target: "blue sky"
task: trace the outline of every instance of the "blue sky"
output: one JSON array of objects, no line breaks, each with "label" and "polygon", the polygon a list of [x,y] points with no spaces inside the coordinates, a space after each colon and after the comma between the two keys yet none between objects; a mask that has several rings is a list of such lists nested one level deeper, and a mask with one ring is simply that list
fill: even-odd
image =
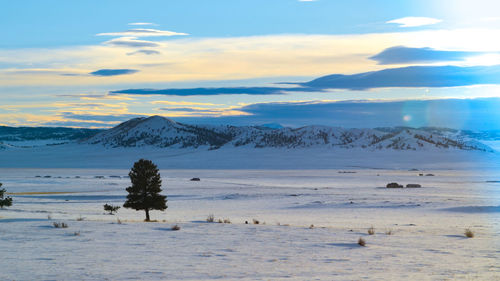
[{"label": "blue sky", "polygon": [[[7,125],[99,127],[109,127],[134,116],[161,115],[185,122],[251,124],[279,122],[291,126],[315,124],[355,127],[390,125],[448,126],[458,128],[478,128],[478,116],[496,118],[489,109],[485,114],[474,99],[486,98],[494,104],[499,96],[500,48],[500,4],[495,1],[341,1],[327,0],[305,1],[294,0],[144,1],[56,1],[20,1],[3,2],[0,12],[1,41],[0,46],[0,124]],[[456,122],[416,115],[436,109],[435,103],[423,102],[427,109],[413,113],[410,119],[403,112],[408,101],[451,100],[466,99],[469,119]],[[300,110],[292,111],[305,116],[289,116],[282,108],[302,108],[315,114],[305,114]],[[368,101],[374,106],[362,107],[346,106],[346,101]],[[391,106],[401,115],[380,114],[379,109]],[[496,122],[483,122],[485,129],[497,128]],[[374,113],[380,115],[380,122],[368,122]],[[344,107],[350,114],[338,115],[339,107]],[[442,102],[442,107],[456,103]]]}]

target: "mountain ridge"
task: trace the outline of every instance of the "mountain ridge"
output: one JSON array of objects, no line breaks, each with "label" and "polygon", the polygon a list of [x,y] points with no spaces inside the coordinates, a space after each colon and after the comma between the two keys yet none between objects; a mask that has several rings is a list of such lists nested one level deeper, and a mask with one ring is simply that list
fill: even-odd
[{"label": "mountain ridge", "polygon": [[190,125],[177,122],[161,116],[135,118],[122,123],[115,127],[98,133],[79,142],[83,144],[100,145],[108,147],[144,147],[149,146],[163,148],[196,148],[205,147],[213,150],[225,146],[255,148],[290,148],[325,147],[346,149],[355,148],[378,150],[386,149],[401,150],[457,149],[464,150],[494,151],[490,147],[460,134],[457,130],[441,128],[430,128],[418,129],[402,127],[379,129],[363,129],[334,127],[314,125],[297,128],[272,128],[256,126],[208,125]]}]

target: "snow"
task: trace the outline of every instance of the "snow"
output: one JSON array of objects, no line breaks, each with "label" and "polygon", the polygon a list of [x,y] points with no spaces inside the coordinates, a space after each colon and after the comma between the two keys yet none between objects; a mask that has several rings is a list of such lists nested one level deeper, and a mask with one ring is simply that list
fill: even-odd
[{"label": "snow", "polygon": [[[460,132],[435,128],[420,130],[406,128],[356,129],[308,126],[299,129],[220,126],[189,126],[160,117],[132,119],[83,141],[48,146],[50,139],[19,139],[17,143],[0,143],[0,181],[14,199],[13,206],[0,211],[0,248],[4,257],[0,262],[0,280],[362,280],[500,280],[498,241],[500,233],[500,154],[489,147],[500,147],[491,139],[486,145]],[[144,223],[144,212],[121,208],[115,216],[103,211],[103,204],[123,205],[130,182],[127,171],[140,158],[151,159],[161,170],[164,192],[168,197],[168,208],[165,212],[153,211],[151,215],[156,222]],[[384,188],[390,181],[402,184],[421,184],[422,188]],[[218,220],[229,219],[232,223],[207,223],[206,219],[211,213]],[[53,222],[66,222],[69,228],[53,228]],[[475,238],[464,237],[464,229],[472,229]],[[360,237],[366,240],[366,248],[356,244]],[[366,233],[373,226],[376,235]],[[172,231],[174,225],[180,226],[180,230]],[[202,181],[189,181],[196,177]]]},{"label": "snow", "polygon": [[[375,158],[368,161],[366,168],[343,167],[339,169],[260,169],[166,169],[160,165],[164,192],[168,197],[168,209],[164,212],[152,211],[152,218],[159,222],[143,223],[144,213],[122,208],[114,215],[104,214],[103,204],[123,205],[126,193],[128,168],[0,168],[0,181],[8,191],[13,193],[14,206],[0,211],[0,247],[4,256],[0,261],[0,280],[236,280],[497,280],[500,275],[498,243],[500,226],[498,170],[494,167],[488,169],[474,168],[488,163],[448,161],[433,164],[440,168],[416,166],[418,171],[400,168],[380,168],[389,164]],[[420,183],[422,188],[384,189],[387,182]],[[205,219],[210,214],[222,219],[229,218],[232,224],[206,223]],[[57,229],[51,225],[55,222],[67,222],[69,228]],[[474,231],[475,238],[465,238],[463,232],[467,227]],[[365,248],[356,244],[360,236],[368,242]],[[375,227],[376,235],[367,235],[367,228]],[[182,228],[178,231],[170,230],[175,223]],[[252,219],[258,219],[262,224],[251,224]],[[189,181],[194,177],[200,177],[200,182]],[[436,176],[418,176],[431,173]],[[384,234],[391,229],[392,235]],[[43,192],[65,192],[47,194]]]}]

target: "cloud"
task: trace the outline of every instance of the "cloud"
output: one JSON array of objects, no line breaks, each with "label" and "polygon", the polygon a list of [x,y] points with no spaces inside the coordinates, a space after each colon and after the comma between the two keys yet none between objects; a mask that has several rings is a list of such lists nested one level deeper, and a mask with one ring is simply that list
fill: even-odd
[{"label": "cloud", "polygon": [[388,21],[385,23],[389,23],[398,24],[400,28],[401,27],[414,27],[430,25],[436,24],[442,22],[442,20],[433,18],[425,17],[402,17],[404,18],[400,18]]},{"label": "cloud", "polygon": [[62,112],[58,115],[67,119],[71,119],[72,121],[76,120],[83,121],[89,121],[112,122],[121,122],[126,121],[133,118],[144,116],[145,115],[135,114],[121,114],[115,115],[111,114],[107,115],[103,114],[102,115],[94,114],[76,114],[72,112]]},{"label": "cloud", "polygon": [[[278,95],[283,94],[287,91],[301,91],[305,89],[301,87],[296,88],[274,87],[228,87],[226,88],[207,88],[165,89],[130,89],[111,91],[110,94],[113,95],[119,94],[140,95],[158,95],[181,96],[199,96],[206,95],[204,96],[221,95],[245,94],[247,95]],[[313,88],[308,90],[314,90]]]},{"label": "cloud", "polygon": [[198,105],[211,106],[222,105],[220,104],[209,103],[199,102],[188,102],[182,101],[178,102],[172,101],[152,101],[151,104],[158,105],[180,105],[185,106],[194,105]]},{"label": "cloud", "polygon": [[106,41],[104,44],[122,47],[140,48],[143,47],[159,47],[160,45],[161,44],[152,41],[142,40],[138,40],[137,38],[133,37],[119,37],[121,38],[117,38]]},{"label": "cloud", "polygon": [[233,109],[249,114],[245,116],[199,117],[189,117],[175,118],[176,121],[197,124],[221,124],[244,125],[257,125],[271,122],[293,127],[312,125],[338,126],[352,128],[368,128],[402,126],[417,127],[443,127],[459,129],[485,130],[500,129],[500,111],[498,111],[500,104],[500,98],[480,98],[476,99],[452,99],[381,101],[376,100],[327,102],[321,101],[257,103]]},{"label": "cloud", "polygon": [[335,74],[325,76],[303,83],[281,83],[284,84],[294,84],[299,87],[227,87],[217,88],[143,89],[128,89],[111,91],[109,95],[118,95],[122,94],[133,95],[156,95],[179,96],[202,96],[225,95],[237,95],[241,94],[252,95],[280,95],[293,92],[323,92],[332,89],[364,90],[376,88],[396,88],[433,87],[452,87],[491,84],[500,84],[500,65],[493,66],[479,66],[471,67],[449,66],[414,66],[398,68],[390,68],[377,71],[367,72],[349,75]]},{"label": "cloud", "polygon": [[190,34],[170,31],[165,30],[149,29],[141,28],[137,28],[135,29],[131,29],[124,31],[120,32],[98,33],[97,36],[109,36],[132,37],[154,37],[175,36],[181,36],[188,35]]},{"label": "cloud", "polygon": [[146,22],[135,22],[133,23],[128,23],[128,25],[139,26],[158,26],[158,24]]},{"label": "cloud", "polygon": [[206,113],[219,113],[222,111],[219,109],[213,109],[201,108],[197,108],[181,107],[171,108],[165,107],[167,108],[158,108],[158,110],[167,111],[187,112]]},{"label": "cloud", "polygon": [[106,129],[120,123],[120,121],[112,122],[107,122],[85,121],[48,121],[50,122],[45,122],[44,121],[43,126],[48,126],[65,127],[86,128],[93,128],[97,129],[99,128]]},{"label": "cloud", "polygon": [[88,73],[94,76],[113,76],[131,74],[139,72],[137,71],[139,70],[129,69],[102,69]]},{"label": "cloud", "polygon": [[376,88],[399,87],[450,87],[465,86],[487,84],[500,84],[500,64],[493,66],[478,66],[470,67],[448,66],[412,66],[408,67],[384,69],[379,71],[368,72],[350,75],[335,74],[321,77],[312,81],[300,84],[302,86],[319,89],[348,89],[357,90]]},{"label": "cloud", "polygon": [[[494,53],[500,51],[500,37],[496,36],[500,29],[485,29],[426,30],[391,33],[335,35],[280,35],[210,38],[181,38],[155,42],[117,38],[104,45],[50,48],[0,49],[0,64],[10,66],[0,70],[0,86],[32,86],[37,87],[43,85],[57,86],[110,85],[109,79],[94,79],[88,75],[70,77],[47,73],[47,76],[9,73],[7,71],[29,68],[50,69],[57,70],[61,73],[86,73],[104,67],[102,63],[106,62],[105,68],[121,68],[148,69],[135,75],[121,76],[122,86],[115,86],[120,77],[115,77],[113,84],[114,89],[131,88],[134,82],[136,88],[155,87],[145,85],[160,85],[173,82],[189,83],[199,81],[194,87],[198,87],[207,81],[222,81],[252,79],[281,80],[285,77],[317,77],[330,73],[348,74],[379,70],[385,67],[367,58],[393,46],[428,47],[438,50],[449,50]],[[479,61],[473,57],[457,64],[466,65],[500,64],[500,56],[493,58],[483,58]],[[140,49],[153,49],[162,53],[158,55],[125,55]],[[224,87],[219,82],[215,87]]]},{"label": "cloud", "polygon": [[438,50],[426,47],[422,48],[413,48],[401,46],[394,46],[386,49],[369,58],[376,61],[381,65],[390,64],[400,64],[421,63],[449,61],[463,61],[469,56],[477,55],[481,53],[474,52],[448,51]]},{"label": "cloud", "polygon": [[126,54],[129,55],[134,55],[138,54],[151,55],[158,55],[162,53],[160,52],[155,50],[151,50],[143,49],[144,50],[139,50],[132,52]]}]

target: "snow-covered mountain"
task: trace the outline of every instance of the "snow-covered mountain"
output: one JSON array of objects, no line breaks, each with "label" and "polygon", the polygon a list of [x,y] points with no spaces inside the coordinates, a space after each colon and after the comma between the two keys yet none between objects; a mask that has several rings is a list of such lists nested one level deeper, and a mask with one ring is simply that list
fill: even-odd
[{"label": "snow-covered mountain", "polygon": [[492,151],[491,148],[471,138],[466,137],[458,131],[446,129],[432,128],[416,129],[408,128],[352,129],[322,126],[308,126],[300,128],[271,128],[259,126],[253,127],[190,125],[179,123],[160,116],[154,116],[146,118],[142,117],[129,120],[111,129],[99,133],[80,142],[84,144],[101,145],[108,147],[150,147],[192,148],[205,147],[209,149],[217,149],[221,147],[278,148],[296,148],[319,147],[341,148],[345,149],[352,148],[375,150],[389,149],[394,150],[421,150],[446,149]]}]

